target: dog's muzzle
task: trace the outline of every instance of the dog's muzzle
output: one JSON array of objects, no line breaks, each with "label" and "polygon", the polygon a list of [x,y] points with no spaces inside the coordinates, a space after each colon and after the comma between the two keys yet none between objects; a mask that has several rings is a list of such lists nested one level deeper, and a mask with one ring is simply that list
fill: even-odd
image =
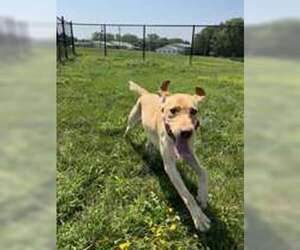
[{"label": "dog's muzzle", "polygon": [[[175,136],[171,129],[170,125],[164,120],[164,123],[165,129],[168,135],[174,142],[176,141],[176,137]],[[191,130],[187,131],[182,131],[180,134],[182,137],[187,139],[192,136],[193,131]],[[197,130],[197,129],[200,125],[200,123],[197,119],[196,122],[194,126],[194,129]]]}]

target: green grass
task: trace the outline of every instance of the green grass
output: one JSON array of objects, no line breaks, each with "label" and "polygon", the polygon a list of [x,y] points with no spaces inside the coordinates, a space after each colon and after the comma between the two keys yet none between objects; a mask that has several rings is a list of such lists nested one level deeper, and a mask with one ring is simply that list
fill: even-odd
[{"label": "green grass", "polygon": [[300,244],[299,236],[300,232],[299,226],[300,214],[298,209],[300,205],[299,196],[299,154],[300,140],[299,109],[300,103],[299,94],[300,64],[299,60],[253,57],[246,60],[246,69],[247,83],[245,87],[245,125],[245,196],[247,223],[246,231],[248,235],[248,241],[249,249],[298,249]]},{"label": "green grass", "polygon": [[[99,50],[79,50],[79,56],[74,60],[58,66],[57,93],[57,152],[58,162],[57,185],[57,243],[59,249],[116,249],[120,248],[127,249],[206,249],[243,249],[243,78],[243,63],[224,59],[199,57],[194,59],[192,67],[188,65],[188,58],[184,56],[164,56],[148,53],[146,62],[142,62],[140,52],[108,51],[109,56],[104,58]],[[156,91],[163,79],[171,79],[171,91],[193,93],[195,86],[201,86],[206,90],[208,98],[200,107],[201,132],[197,137],[196,144],[198,156],[209,175],[209,206],[206,212],[212,221],[211,231],[204,233],[197,233],[186,209],[164,172],[159,154],[149,156],[144,147],[146,136],[140,127],[131,133],[129,142],[122,137],[126,124],[127,116],[136,99],[135,95],[128,90],[127,83],[130,78],[152,91]],[[192,193],[196,191],[196,175],[182,162],[179,168]]]},{"label": "green grass", "polygon": [[1,143],[0,150],[0,202],[1,206],[0,221],[0,235],[1,249],[13,250],[26,249],[38,250],[43,249],[52,249],[55,244],[55,236],[56,228],[54,222],[56,217],[55,198],[56,157],[55,152],[55,85],[54,87],[56,70],[55,48],[36,48],[36,44],[32,43],[32,48],[27,52],[15,58],[9,54],[9,60],[0,60],[0,139]]}]

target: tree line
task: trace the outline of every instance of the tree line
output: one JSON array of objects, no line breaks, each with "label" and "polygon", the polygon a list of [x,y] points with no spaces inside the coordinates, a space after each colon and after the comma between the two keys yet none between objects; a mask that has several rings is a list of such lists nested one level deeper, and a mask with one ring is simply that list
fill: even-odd
[{"label": "tree line", "polygon": [[274,21],[267,23],[259,24],[248,26],[247,25],[245,31],[245,36],[247,40],[246,53],[247,55],[256,56],[280,57],[287,58],[300,58],[299,42],[300,40],[300,20],[296,19],[283,19],[281,20]]},{"label": "tree line", "polygon": [[229,20],[224,23],[221,23],[219,27],[206,27],[200,32],[195,35],[194,42],[194,50],[195,54],[206,56],[236,57],[244,57],[244,22],[242,18],[235,18]]},{"label": "tree line", "polygon": [[[189,44],[189,42],[184,40],[180,38],[171,38],[161,37],[158,35],[154,33],[150,34],[147,34],[146,39],[146,43],[147,49],[151,51],[155,51],[157,49],[165,46],[169,44],[180,43]],[[117,41],[118,42],[124,42],[129,43],[139,48],[141,48],[143,43],[143,39],[133,34],[127,33],[123,35],[118,34],[106,33],[106,38],[107,42]],[[101,32],[94,32],[92,35],[92,40],[97,41],[103,41],[104,39],[104,34]]]},{"label": "tree line", "polygon": [[[244,20],[241,18],[233,18],[219,25],[219,27],[207,27],[201,30],[201,32],[196,33],[194,39],[194,54],[198,55],[207,56],[234,57],[244,57]],[[146,46],[148,50],[152,51],[170,44],[180,43],[189,44],[191,43],[181,38],[171,38],[161,37],[157,34],[153,33],[146,36]],[[107,42],[116,41],[129,43],[138,48],[141,48],[144,40],[133,34],[127,33],[123,35],[119,34],[106,33],[106,38]],[[94,32],[92,35],[92,40],[97,41],[104,41],[104,34],[101,32]]]}]

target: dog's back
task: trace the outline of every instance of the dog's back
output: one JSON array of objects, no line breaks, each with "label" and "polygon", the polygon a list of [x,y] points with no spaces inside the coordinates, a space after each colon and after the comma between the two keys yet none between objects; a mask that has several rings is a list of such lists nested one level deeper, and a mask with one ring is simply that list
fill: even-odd
[{"label": "dog's back", "polygon": [[157,128],[160,127],[161,117],[161,100],[159,95],[148,92],[147,90],[141,87],[135,83],[131,81],[129,81],[129,89],[134,92],[135,92],[140,96],[138,100],[136,105],[138,105],[140,110],[140,120],[143,126],[147,131],[150,134],[154,137],[157,138],[157,131],[161,128]]},{"label": "dog's back", "polygon": [[143,126],[147,129],[151,130],[151,132],[155,132],[160,118],[160,111],[161,107],[160,98],[158,95],[149,93],[149,94],[142,95],[140,98],[140,103],[142,112],[141,113],[141,119]]}]

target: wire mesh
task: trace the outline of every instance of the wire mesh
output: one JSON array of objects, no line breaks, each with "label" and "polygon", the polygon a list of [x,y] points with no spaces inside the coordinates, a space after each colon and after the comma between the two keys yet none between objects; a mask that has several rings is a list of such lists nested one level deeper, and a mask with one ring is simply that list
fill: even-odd
[{"label": "wire mesh", "polygon": [[74,38],[76,47],[98,49],[102,55],[107,56],[111,53],[117,53],[141,51],[141,56],[144,60],[147,54],[159,54],[167,56],[181,55],[182,56],[188,56],[191,64],[193,56],[213,56],[236,57],[243,57],[243,26],[217,25],[154,25],[132,24],[101,24],[73,23]]},{"label": "wire mesh", "polygon": [[175,55],[190,55],[191,47],[192,31],[192,27],[188,27],[172,26],[168,27],[160,26],[147,26],[146,47],[147,51],[150,51],[154,53],[158,53],[162,55],[172,56]]}]

